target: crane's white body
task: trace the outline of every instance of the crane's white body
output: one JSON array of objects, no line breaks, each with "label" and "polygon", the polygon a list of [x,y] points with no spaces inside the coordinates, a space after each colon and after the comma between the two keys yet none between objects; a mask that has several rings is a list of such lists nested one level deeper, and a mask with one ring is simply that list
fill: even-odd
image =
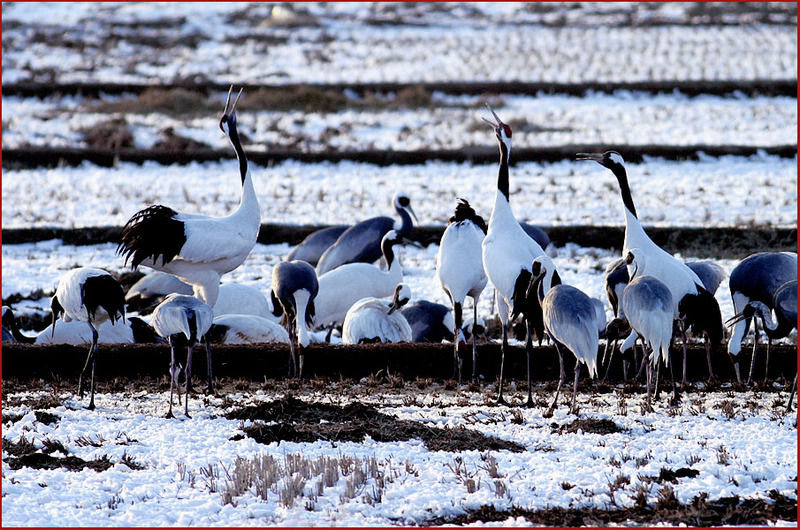
[{"label": "crane's white body", "polygon": [[99,307],[91,318],[84,303],[83,296],[83,286],[88,278],[100,276],[112,276],[106,271],[101,269],[85,267],[80,267],[67,272],[62,276],[56,289],[55,295],[64,311],[63,318],[64,322],[75,320],[82,322],[90,322],[96,325],[109,320],[110,316],[103,307]]},{"label": "crane's white body", "polygon": [[271,320],[254,315],[240,314],[226,314],[217,316],[213,320],[213,324],[223,326],[227,328],[222,338],[222,344],[252,344],[274,342],[289,343],[289,333],[279,324]]},{"label": "crane's white body", "polygon": [[[545,254],[543,249],[523,230],[514,216],[509,202],[498,189],[496,196],[493,210],[488,225],[488,231],[482,243],[482,257],[487,278],[492,283],[498,294],[502,297],[507,308],[512,307],[512,299],[516,280],[522,270],[530,271],[532,261],[537,257]],[[503,321],[507,323],[507,313]]]},{"label": "crane's white body", "polygon": [[[651,276],[663,282],[668,288],[672,296],[673,308],[673,320],[679,317],[678,306],[683,297],[689,294],[698,294],[698,286],[703,286],[702,282],[698,276],[684,263],[662,249],[651,240],[642,227],[639,221],[631,212],[625,209],[626,227],[623,248],[623,257],[632,249],[638,248],[640,252],[639,256],[644,257],[644,263],[639,266],[638,274],[642,276]],[[629,276],[633,277],[633,265],[628,265]],[[627,317],[627,308],[625,312]]]},{"label": "crane's white body", "polygon": [[342,337],[343,344],[358,344],[360,340],[365,339],[370,340],[377,339],[381,342],[412,342],[412,331],[408,322],[399,310],[389,313],[392,306],[391,302],[377,298],[365,298],[355,303],[347,312],[344,318]]},{"label": "crane's white body", "polygon": [[483,266],[482,249],[482,243],[484,239],[484,233],[476,224],[469,220],[450,223],[443,234],[436,260],[436,278],[453,303],[463,304],[467,296],[473,297],[473,303],[477,305],[477,300],[485,287],[488,280]]},{"label": "crane's white body", "polygon": [[280,317],[275,317],[272,312],[273,308],[270,300],[264,293],[254,286],[239,284],[221,284],[217,302],[213,307],[215,317],[223,315],[251,315],[258,316],[276,323],[280,321]]},{"label": "crane's white body", "polygon": [[164,296],[173,293],[185,294],[188,295],[193,293],[193,287],[174,276],[160,271],[155,271],[146,275],[133,284],[126,294],[125,299],[128,301],[137,296],[144,298],[148,298]]},{"label": "crane's white body", "polygon": [[[82,345],[91,344],[93,339],[91,330],[84,322],[72,320],[68,322],[63,322],[56,324],[54,333],[52,324],[47,327],[36,335],[34,344],[59,344]],[[112,323],[109,319],[97,326],[98,338],[98,344],[109,344],[136,343],[130,324],[119,321]]]},{"label": "crane's white body", "polygon": [[242,264],[254,247],[260,226],[260,212],[249,169],[248,169],[242,189],[241,201],[236,211],[226,217],[210,217],[180,212],[174,218],[184,224],[186,242],[174,259],[164,265],[159,259],[146,258],[141,264],[147,267],[174,275],[186,283],[192,285],[195,296],[212,306],[216,304],[221,276],[235,269]]},{"label": "crane's white body", "polygon": [[314,321],[315,326],[322,326],[342,323],[348,310],[361,299],[370,297],[381,298],[392,296],[397,285],[403,281],[402,267],[396,254],[386,271],[382,270],[372,264],[360,263],[350,263],[342,265],[326,273],[319,277],[319,291],[315,300],[316,315]]}]

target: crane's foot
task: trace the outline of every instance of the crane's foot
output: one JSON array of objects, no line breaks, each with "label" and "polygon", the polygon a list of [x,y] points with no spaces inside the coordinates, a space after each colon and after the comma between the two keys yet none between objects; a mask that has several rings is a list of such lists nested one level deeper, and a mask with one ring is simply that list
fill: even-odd
[{"label": "crane's foot", "polygon": [[509,405],[508,403],[502,395],[499,395],[496,401],[496,405],[508,406]]},{"label": "crane's foot", "polygon": [[173,419],[174,417],[172,410],[169,410],[165,416],[165,418],[169,419]]},{"label": "crane's foot", "polygon": [[550,406],[542,415],[543,418],[550,418],[553,416],[555,407],[554,406]]},{"label": "crane's foot", "polygon": [[535,405],[533,400],[531,396],[528,396],[527,400],[526,401],[523,406],[527,408],[534,408]]},{"label": "crane's foot", "polygon": [[569,414],[573,415],[578,416],[580,412],[580,407],[576,405],[570,407]]},{"label": "crane's foot", "polygon": [[96,408],[96,407],[93,401],[92,402],[91,401],[87,407],[87,410],[95,410]]}]

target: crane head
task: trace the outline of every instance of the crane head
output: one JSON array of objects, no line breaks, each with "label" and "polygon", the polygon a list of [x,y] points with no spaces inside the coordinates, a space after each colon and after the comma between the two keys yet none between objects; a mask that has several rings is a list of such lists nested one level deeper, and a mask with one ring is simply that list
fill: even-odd
[{"label": "crane head", "polygon": [[417,217],[413,209],[410,204],[410,199],[406,193],[402,192],[397,192],[395,195],[393,200],[395,209],[399,212],[401,210],[405,210],[414,218],[415,222],[419,222]]},{"label": "crane head", "polygon": [[411,289],[407,284],[401,283],[396,286],[396,287],[390,307],[388,314],[392,314],[396,310],[402,307],[410,301],[411,295]]},{"label": "crane head", "polygon": [[499,142],[504,143],[510,152],[511,146],[512,130],[510,126],[502,121],[488,104],[486,103],[487,108],[492,114],[495,120],[494,122],[482,117],[482,119],[492,126]]},{"label": "crane head", "polygon": [[229,131],[232,126],[235,127],[236,123],[236,119],[235,108],[243,91],[243,87],[241,88],[232,104],[231,101],[233,86],[231,86],[228,93],[222,117],[221,117],[219,125],[221,130],[227,135],[229,135]]},{"label": "crane head", "polygon": [[607,151],[602,153],[576,153],[576,160],[592,160],[610,169],[615,166],[624,166],[624,159],[617,151]]}]

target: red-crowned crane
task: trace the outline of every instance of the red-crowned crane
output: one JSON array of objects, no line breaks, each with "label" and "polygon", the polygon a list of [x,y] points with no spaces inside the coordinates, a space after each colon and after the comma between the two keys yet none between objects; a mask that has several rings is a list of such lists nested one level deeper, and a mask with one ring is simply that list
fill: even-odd
[{"label": "red-crowned crane", "polygon": [[[673,298],[673,316],[678,322],[683,341],[683,383],[686,384],[686,330],[691,327],[697,332],[705,332],[706,336],[705,342],[710,381],[714,377],[711,362],[711,347],[718,345],[722,338],[722,321],[718,303],[714,297],[703,285],[698,275],[685,264],[656,245],[645,232],[638,218],[632,197],[622,156],[613,150],[602,153],[577,153],[576,159],[594,161],[611,170],[618,182],[625,212],[625,233],[623,247],[623,257],[631,248],[639,248],[646,261],[644,267],[640,267],[640,274],[655,277],[668,286]],[[637,335],[633,331],[626,342],[632,344]]]},{"label": "red-crowned crane", "polygon": [[[173,418],[173,396],[178,377],[179,366],[176,360],[176,348],[186,348],[187,357],[184,370],[185,378],[185,416],[191,417],[188,412],[189,393],[191,386],[192,354],[193,346],[200,341],[205,341],[207,357],[208,392],[213,393],[212,357],[209,342],[206,336],[212,324],[213,318],[213,310],[208,304],[192,296],[177,294],[170,294],[153,311],[151,321],[154,328],[159,335],[168,340],[171,350],[170,379],[170,403],[166,418]],[[178,388],[178,399],[180,405],[180,392]]]},{"label": "red-crowned crane", "polygon": [[[449,299],[453,308],[454,320],[453,334],[457,338],[463,326],[463,306],[467,296],[472,297],[473,313],[473,321],[477,321],[477,309],[479,297],[488,282],[483,264],[482,253],[482,243],[487,230],[486,222],[478,215],[465,199],[459,199],[454,214],[450,219],[441,239],[436,259],[436,277]],[[461,382],[462,372],[462,361],[458,351],[458,341],[454,340],[454,378]],[[477,380],[477,346],[475,334],[472,334],[472,381]]]},{"label": "red-crowned crane", "polygon": [[124,294],[122,287],[107,271],[95,268],[81,267],[69,271],[62,276],[51,300],[52,320],[52,333],[55,332],[56,321],[59,315],[67,322],[73,320],[87,323],[91,331],[92,341],[85,364],[79,376],[79,397],[83,396],[83,376],[91,361],[92,367],[90,389],[90,401],[87,409],[95,410],[95,374],[97,361],[98,339],[97,326],[108,320],[115,323],[118,318],[125,320]]},{"label": "red-crowned crane", "polygon": [[378,298],[371,297],[363,299],[355,303],[347,312],[344,319],[342,334],[342,344],[378,343],[389,342],[412,342],[411,326],[399,310],[412,298],[410,288],[405,284],[399,284],[396,288],[391,302]]},{"label": "red-crowned crane", "polygon": [[242,187],[239,205],[233,213],[224,217],[215,217],[179,212],[163,205],[153,205],[134,214],[123,228],[121,241],[117,250],[133,268],[141,265],[174,275],[192,286],[195,296],[213,307],[217,300],[221,275],[230,272],[243,263],[255,245],[260,226],[260,210],[246,156],[238,133],[235,108],[242,90],[231,105],[231,87],[219,125],[233,147],[238,159]]},{"label": "red-crowned crane", "polygon": [[[485,272],[495,290],[498,309],[503,326],[502,353],[499,387],[497,402],[503,403],[504,358],[508,346],[507,327],[517,316],[522,315],[526,324],[527,334],[526,341],[528,394],[526,406],[534,406],[531,391],[531,359],[533,347],[532,340],[533,332],[541,340],[543,332],[541,310],[536,294],[528,295],[528,288],[531,278],[531,264],[534,258],[544,255],[544,250],[523,229],[514,216],[509,200],[509,160],[512,143],[512,129],[504,123],[490,107],[495,122],[483,119],[494,128],[500,151],[500,158],[494,206],[489,220],[487,233],[482,243],[482,254]],[[553,284],[561,283],[558,273],[553,270]]]}]

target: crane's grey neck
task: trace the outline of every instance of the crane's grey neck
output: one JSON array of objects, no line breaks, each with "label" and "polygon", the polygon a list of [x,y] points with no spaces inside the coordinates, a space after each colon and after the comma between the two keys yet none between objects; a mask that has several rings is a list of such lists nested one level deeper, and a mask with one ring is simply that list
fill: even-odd
[{"label": "crane's grey neck", "polygon": [[625,168],[620,164],[614,164],[611,169],[618,181],[623,202],[626,208],[630,211],[632,215],[638,219],[638,216],[633,201],[631,193]]},{"label": "crane's grey neck", "polygon": [[507,201],[509,201],[509,169],[508,165],[510,152],[509,154],[508,146],[503,141],[499,141],[500,151],[500,160],[497,184],[498,191],[503,194]]},{"label": "crane's grey neck", "polygon": [[413,220],[411,216],[408,211],[404,208],[397,206],[396,211],[401,219],[400,227],[396,229],[399,235],[404,236],[409,236],[413,230]]},{"label": "crane's grey neck", "polygon": [[793,326],[793,323],[785,322],[780,318],[776,323],[772,318],[771,310],[763,303],[756,301],[752,301],[748,303],[762,319],[764,327],[764,330],[768,337],[772,339],[782,338],[789,334]]}]

